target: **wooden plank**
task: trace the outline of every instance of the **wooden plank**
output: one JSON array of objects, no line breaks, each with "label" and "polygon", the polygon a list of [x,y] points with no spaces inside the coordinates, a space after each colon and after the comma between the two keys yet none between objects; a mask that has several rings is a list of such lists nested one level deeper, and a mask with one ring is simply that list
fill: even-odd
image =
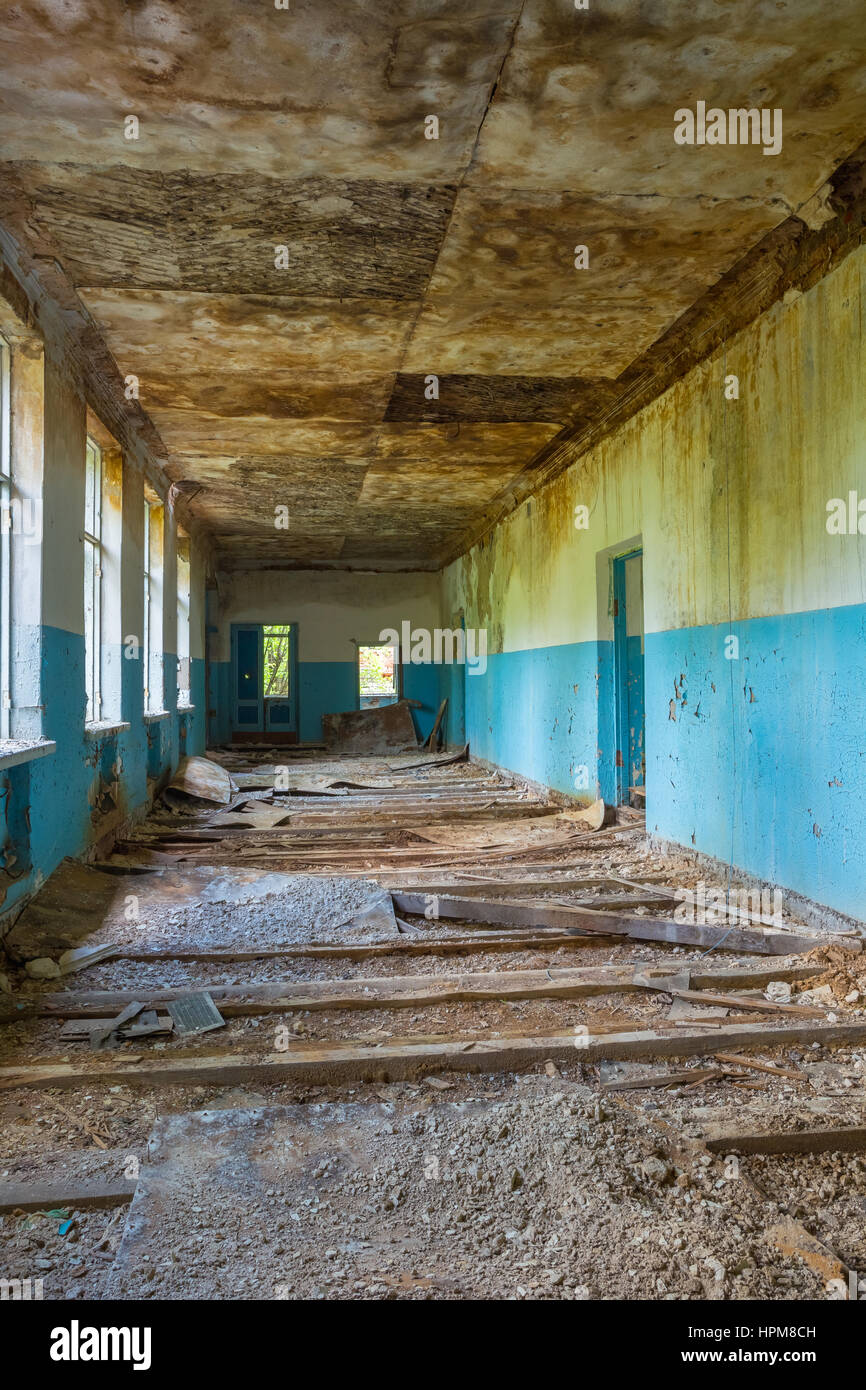
[{"label": "wooden plank", "polygon": [[60,1062],[0,1067],[0,1090],[86,1087],[100,1084],[146,1086],[297,1082],[314,1085],[344,1084],[349,1082],[407,1080],[442,1071],[481,1073],[518,1071],[545,1061],[637,1060],[707,1054],[719,1045],[763,1049],[816,1042],[820,1045],[856,1043],[866,1039],[866,1019],[851,1023],[762,1026],[749,1023],[731,1024],[719,1033],[649,1030],[595,1035],[578,1031],[522,1037],[467,1039],[453,1038],[440,1042],[392,1042],[370,1047],[338,1044],[300,1044],[283,1053],[239,1056],[237,1051],[158,1059],[145,1053],[106,1058],[88,1056],[89,1065]]},{"label": "wooden plank", "polygon": [[449,698],[445,697],[440,704],[433,726],[424,746],[434,752],[438,739],[439,731]]},{"label": "wooden plank", "polygon": [[791,1079],[801,1082],[807,1082],[809,1078],[806,1072],[792,1068],[788,1068],[769,1063],[759,1059],[751,1059],[742,1057],[736,1054],[715,1053],[716,1060],[730,1065],[734,1065],[752,1070],[756,1070],[787,1079]]},{"label": "wooden plank", "polygon": [[[852,1273],[833,1251],[826,1246],[796,1219],[787,1215],[766,1230],[765,1236],[781,1253],[801,1259],[823,1282],[826,1288],[834,1282],[842,1293],[843,1298],[848,1299]],[[757,1185],[752,1183],[753,1190],[764,1195]]]},{"label": "wooden plank", "polygon": [[[704,1001],[705,996],[699,991],[671,991],[668,966],[617,967],[561,967],[523,971],[487,971],[454,975],[423,975],[313,981],[293,985],[283,981],[252,982],[239,985],[210,985],[208,991],[228,1017],[303,1010],[418,1008],[441,1003],[497,999],[576,998],[618,992],[639,992],[652,987]],[[90,1017],[121,1006],[129,999],[145,999],[148,1006],[163,1005],[196,991],[171,987],[147,991],[69,991],[40,995],[32,1003],[39,1017]],[[732,969],[707,976],[714,984],[739,982],[743,976],[753,981],[755,971]],[[801,1017],[823,1017],[823,1012],[803,1010]],[[765,971],[766,975],[776,979],[779,972]],[[822,966],[815,966],[812,973],[820,973]]]},{"label": "wooden plank", "polygon": [[[443,955],[504,950],[510,952],[536,948],[550,950],[565,947],[606,945],[609,939],[595,934],[591,937],[577,931],[565,933],[552,929],[540,929],[534,932],[487,933],[480,931],[470,937],[436,937],[388,940],[361,944],[335,944],[313,943],[294,947],[251,950],[216,949],[210,951],[179,948],[160,950],[119,950],[115,959],[148,963],[166,961],[239,962],[280,958],[366,959],[380,956],[405,955]],[[792,977],[774,973],[773,978],[807,978],[802,976]],[[822,972],[810,969],[808,976]]]},{"label": "wooden plank", "polygon": [[[94,1030],[100,1030],[112,1021],[108,1019],[94,1016],[89,1013],[85,1016],[79,1014],[69,1017],[61,1030],[60,1036],[62,1041],[71,1041],[88,1040]],[[125,1041],[157,1034],[170,1034],[173,1030],[173,1021],[170,1016],[157,1017],[155,1013],[143,1013],[136,1022],[123,1030],[122,1039]],[[66,1016],[62,1012],[57,1016]]]},{"label": "wooden plank", "polygon": [[90,1035],[90,1045],[93,1050],[98,1050],[108,1038],[125,1024],[137,1016],[145,1007],[145,1003],[138,1000],[133,993],[131,1000],[123,1005],[120,1014],[106,1022],[102,1028],[95,1029]]},{"label": "wooden plank", "polygon": [[860,1152],[866,1149],[866,1126],[853,1126],[818,1130],[811,1130],[780,1133],[732,1133],[703,1139],[706,1146],[713,1153],[770,1154],[800,1154],[834,1152]]},{"label": "wooden plank", "polygon": [[[822,1018],[826,1016],[826,1010],[809,1006],[779,1003],[758,997],[717,993],[706,991],[701,992],[689,989],[671,988],[666,991],[675,997],[707,1005],[749,1011],[756,1011],[766,1014],[782,1013],[803,1018]],[[663,987],[650,983],[648,987],[653,988]]]},{"label": "wooden plank", "polygon": [[721,1079],[725,1073],[718,1069],[701,1069],[697,1068],[687,1071],[670,1071],[639,1078],[620,1078],[603,1084],[602,1089],[607,1092],[631,1091],[636,1089],[663,1088],[702,1082],[712,1079]]},{"label": "wooden plank", "polygon": [[[840,1290],[843,1298],[847,1298],[850,1281],[850,1271],[833,1250],[826,1246],[800,1222],[785,1213],[780,1219],[764,1231],[764,1238],[784,1255],[799,1258],[823,1281],[826,1288],[832,1280]],[[612,1096],[612,1101],[661,1133],[673,1160],[687,1169],[702,1154],[711,1156],[707,1146],[696,1140],[685,1141],[665,1119],[645,1111],[641,1113],[620,1097]],[[774,1195],[766,1192],[751,1178],[741,1171],[738,1178],[744,1189],[763,1202],[776,1206]]]},{"label": "wooden plank", "polygon": [[[549,878],[512,880],[469,878],[465,880],[450,880],[428,884],[403,881],[389,886],[392,892],[416,894],[437,894],[463,897],[476,896],[487,897],[533,898],[534,894],[554,890],[565,892],[608,885],[620,886],[614,880],[604,874],[568,878]],[[652,888],[652,883],[648,880],[634,885],[636,890]]]},{"label": "wooden plank", "polygon": [[395,767],[390,765],[392,772],[399,773],[435,766],[444,766],[467,760],[469,755],[469,743],[467,742],[462,748],[449,755],[439,755],[420,761]]},{"label": "wooden plank", "polygon": [[521,903],[435,895],[392,892],[396,908],[403,913],[430,914],[431,921],[442,918],[521,927],[553,926],[579,928],[586,931],[600,931],[642,940],[657,940],[679,945],[689,945],[711,948],[723,942],[725,951],[764,954],[793,954],[802,953],[833,941],[833,937],[805,937],[793,933],[710,927],[658,918],[654,919],[613,912],[599,912],[577,907],[534,906]]},{"label": "wooden plank", "polygon": [[131,1201],[136,1189],[136,1183],[122,1180],[107,1182],[101,1177],[91,1186],[78,1186],[72,1178],[63,1184],[19,1183],[0,1183],[0,1214],[8,1214],[16,1211],[31,1212],[35,1211],[99,1209],[121,1206]]}]

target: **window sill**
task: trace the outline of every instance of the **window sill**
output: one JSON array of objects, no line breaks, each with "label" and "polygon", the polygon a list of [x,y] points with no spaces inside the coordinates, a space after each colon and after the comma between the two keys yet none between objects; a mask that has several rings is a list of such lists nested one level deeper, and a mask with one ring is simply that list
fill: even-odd
[{"label": "window sill", "polygon": [[160,711],[145,712],[143,718],[145,724],[161,722],[170,718],[170,710],[158,710]]},{"label": "window sill", "polygon": [[49,740],[36,740],[29,742],[24,740],[4,739],[0,741],[0,769],[7,769],[54,753],[57,747],[56,742]]},{"label": "window sill", "polygon": [[178,703],[177,707],[177,711],[179,715],[191,713],[195,711],[195,705],[190,703]]},{"label": "window sill", "polygon": [[85,725],[85,738],[98,738],[130,730],[131,726],[129,722],[108,720],[90,722]]}]

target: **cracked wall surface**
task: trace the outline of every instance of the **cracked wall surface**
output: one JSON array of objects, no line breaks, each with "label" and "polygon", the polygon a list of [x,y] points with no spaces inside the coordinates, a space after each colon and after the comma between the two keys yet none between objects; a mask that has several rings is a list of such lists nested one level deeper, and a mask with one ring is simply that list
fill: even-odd
[{"label": "cracked wall surface", "polygon": [[[587,768],[590,792],[616,798],[611,557],[639,545],[643,552],[647,830],[849,915],[862,919],[866,877],[862,808],[866,794],[864,653],[866,649],[866,431],[864,333],[866,249],[862,246],[806,292],[790,295],[585,454],[443,573],[443,618],[463,613],[467,627],[487,628],[490,654],[484,675],[450,671],[450,696],[466,710],[466,733],[474,753],[572,796],[585,795],[577,775]],[[846,528],[835,529],[833,499],[841,499]],[[728,376],[739,379],[738,399],[725,398]],[[587,509],[586,526],[574,525],[580,506]]]}]

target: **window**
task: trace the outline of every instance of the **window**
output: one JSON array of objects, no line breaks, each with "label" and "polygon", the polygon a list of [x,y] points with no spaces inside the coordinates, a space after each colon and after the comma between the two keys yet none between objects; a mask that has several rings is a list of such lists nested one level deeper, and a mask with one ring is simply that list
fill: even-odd
[{"label": "window", "polygon": [[263,627],[263,693],[265,699],[287,699],[291,696],[290,681],[290,643],[291,629],[290,625]]},{"label": "window", "polygon": [[397,647],[387,643],[367,646],[359,645],[358,651],[360,708],[366,708],[395,702],[399,694],[399,664]]},{"label": "window", "polygon": [[102,579],[102,455],[99,446],[88,437],[86,447],[85,515],[84,540],[84,596],[86,719],[88,723],[101,721],[102,716],[101,667],[102,628],[101,617]]},{"label": "window", "polygon": [[144,566],[144,613],[142,647],[142,657],[144,692],[144,708],[146,712],[149,708],[149,688],[150,632],[150,605],[151,593],[150,570],[150,504],[145,497],[144,512],[143,550]]},{"label": "window", "polygon": [[163,584],[163,545],[164,511],[160,499],[146,487],[144,513],[144,618],[143,651],[144,708],[146,714],[161,713],[163,709],[164,689],[162,642]]},{"label": "window", "polygon": [[187,707],[191,705],[190,651],[190,556],[189,539],[179,532],[177,540],[177,657],[178,661],[177,676],[177,697],[178,707]]},{"label": "window", "polygon": [[41,340],[17,320],[11,307],[0,298],[0,739],[11,739],[30,748],[48,742],[42,736],[41,649],[43,577],[42,573],[44,366]]},{"label": "window", "polygon": [[11,662],[11,509],[12,491],[11,466],[11,369],[9,348],[4,338],[0,338],[0,738],[10,738],[11,690],[10,666]]}]

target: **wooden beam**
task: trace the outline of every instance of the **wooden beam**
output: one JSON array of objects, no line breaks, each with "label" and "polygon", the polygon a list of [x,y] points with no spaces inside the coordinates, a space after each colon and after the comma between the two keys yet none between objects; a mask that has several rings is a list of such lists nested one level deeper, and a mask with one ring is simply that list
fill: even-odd
[{"label": "wooden beam", "polygon": [[[826,1018],[826,1010],[809,1006],[769,1001],[761,997],[737,995],[707,991],[701,992],[692,989],[670,988],[667,992],[678,998],[711,1006],[716,1006],[743,1011],[756,1011],[767,1014],[781,1013],[802,1018]],[[663,986],[649,982],[648,988],[663,988]]]},{"label": "wooden beam", "polygon": [[[764,1231],[764,1238],[784,1255],[799,1258],[823,1281],[825,1288],[834,1280],[844,1299],[849,1296],[850,1271],[834,1252],[816,1237],[799,1221],[786,1213]],[[698,1140],[684,1140],[666,1120],[649,1112],[638,1112],[627,1101],[614,1095],[612,1101],[661,1134],[674,1161],[686,1168],[702,1155],[711,1156],[707,1145]],[[747,1192],[761,1201],[770,1204],[778,1209],[775,1194],[768,1194],[747,1174],[741,1171],[737,1180]]]},{"label": "wooden beam", "polygon": [[556,926],[628,936],[633,939],[665,941],[672,944],[698,946],[706,948],[722,945],[726,951],[772,955],[803,953],[833,941],[832,937],[810,937],[789,933],[681,923],[670,919],[648,918],[622,913],[593,911],[583,907],[570,908],[458,897],[448,897],[428,893],[412,894],[391,891],[395,906],[402,913],[430,914],[431,921],[441,918],[520,927]]},{"label": "wooden beam", "polygon": [[229,1085],[247,1082],[341,1085],[349,1082],[414,1080],[427,1074],[445,1071],[480,1073],[519,1071],[548,1060],[592,1062],[604,1059],[627,1060],[703,1055],[719,1046],[763,1049],[813,1043],[821,1045],[858,1043],[866,1039],[866,1019],[851,1023],[782,1025],[732,1024],[718,1032],[675,1030],[668,1032],[649,1030],[594,1035],[587,1030],[547,1035],[470,1039],[452,1038],[439,1042],[390,1042],[371,1047],[341,1044],[293,1045],[284,1053],[238,1056],[237,1051],[181,1057],[155,1059],[152,1055],[128,1053],[105,1061],[88,1053],[88,1065],[56,1062],[0,1067],[0,1090],[57,1088],[64,1089],[103,1084],[143,1086],[188,1085]]},{"label": "wooden beam", "polygon": [[[560,967],[527,971],[486,971],[456,975],[424,975],[309,981],[292,985],[284,981],[253,982],[237,985],[210,985],[208,991],[227,1017],[304,1010],[417,1008],[451,1002],[509,999],[589,997],[602,994],[642,992],[650,987],[711,1004],[723,998],[734,1008],[741,1006],[741,996],[706,995],[700,990],[671,989],[669,967],[656,965],[625,967]],[[33,997],[30,1001],[36,1016],[76,1018],[98,1017],[133,1000],[151,1008],[198,991],[175,986],[143,991],[66,991]],[[736,968],[705,973],[699,977],[708,988],[749,983],[778,979],[779,971]],[[805,1018],[824,1017],[823,1012],[787,1006],[786,1011]],[[765,1000],[748,999],[745,1006],[773,1012]],[[818,975],[824,967],[814,966],[810,973]]]},{"label": "wooden beam", "polygon": [[448,703],[448,697],[445,697],[440,704],[434,723],[425,745],[431,751],[435,750],[438,740],[438,736],[443,717]]},{"label": "wooden beam", "polygon": [[606,1092],[616,1092],[640,1089],[663,1088],[691,1084],[704,1081],[723,1078],[724,1072],[718,1068],[708,1069],[697,1068],[686,1071],[671,1071],[638,1078],[621,1078],[603,1083],[602,1089]]},{"label": "wooden beam", "polygon": [[[362,959],[406,955],[442,955],[499,951],[514,952],[536,948],[546,950],[563,948],[606,946],[609,938],[594,934],[591,938],[580,932],[563,932],[543,928],[536,931],[500,933],[480,931],[469,937],[404,937],[360,944],[328,944],[316,943],[283,948],[194,950],[181,947],[158,950],[118,949],[112,959],[150,963],[165,961],[231,963],[270,959]],[[15,1002],[31,1004],[41,996],[0,995],[0,1013],[6,1019],[22,1016]],[[814,969],[795,975],[773,972],[772,979],[801,979],[822,972]]]},{"label": "wooden beam", "polygon": [[815,1130],[795,1131],[784,1133],[732,1133],[704,1139],[705,1146],[714,1153],[767,1154],[800,1154],[834,1152],[860,1152],[866,1149],[866,1127],[858,1126]]},{"label": "wooden beam", "polygon": [[[569,892],[585,888],[596,888],[606,885],[621,889],[623,884],[605,875],[591,875],[578,877],[527,879],[506,881],[501,879],[451,880],[428,884],[409,882],[388,885],[392,892],[416,894],[438,894],[457,897],[493,897],[532,898],[535,893],[553,890]],[[652,882],[648,880],[632,885],[636,890],[652,889]],[[662,903],[666,899],[659,897],[658,901]]]},{"label": "wooden beam", "polygon": [[787,1079],[791,1079],[801,1082],[806,1082],[810,1079],[805,1071],[783,1067],[757,1059],[745,1058],[736,1054],[716,1053],[715,1059],[725,1064],[737,1066],[751,1070],[757,1070],[775,1076]]},{"label": "wooden beam", "polygon": [[122,1206],[131,1201],[136,1189],[136,1183],[127,1181],[107,1182],[101,1178],[92,1186],[80,1186],[71,1179],[64,1184],[16,1183],[0,1183],[0,1214],[8,1214],[19,1210],[24,1212],[49,1211],[59,1209],[76,1210]]}]

